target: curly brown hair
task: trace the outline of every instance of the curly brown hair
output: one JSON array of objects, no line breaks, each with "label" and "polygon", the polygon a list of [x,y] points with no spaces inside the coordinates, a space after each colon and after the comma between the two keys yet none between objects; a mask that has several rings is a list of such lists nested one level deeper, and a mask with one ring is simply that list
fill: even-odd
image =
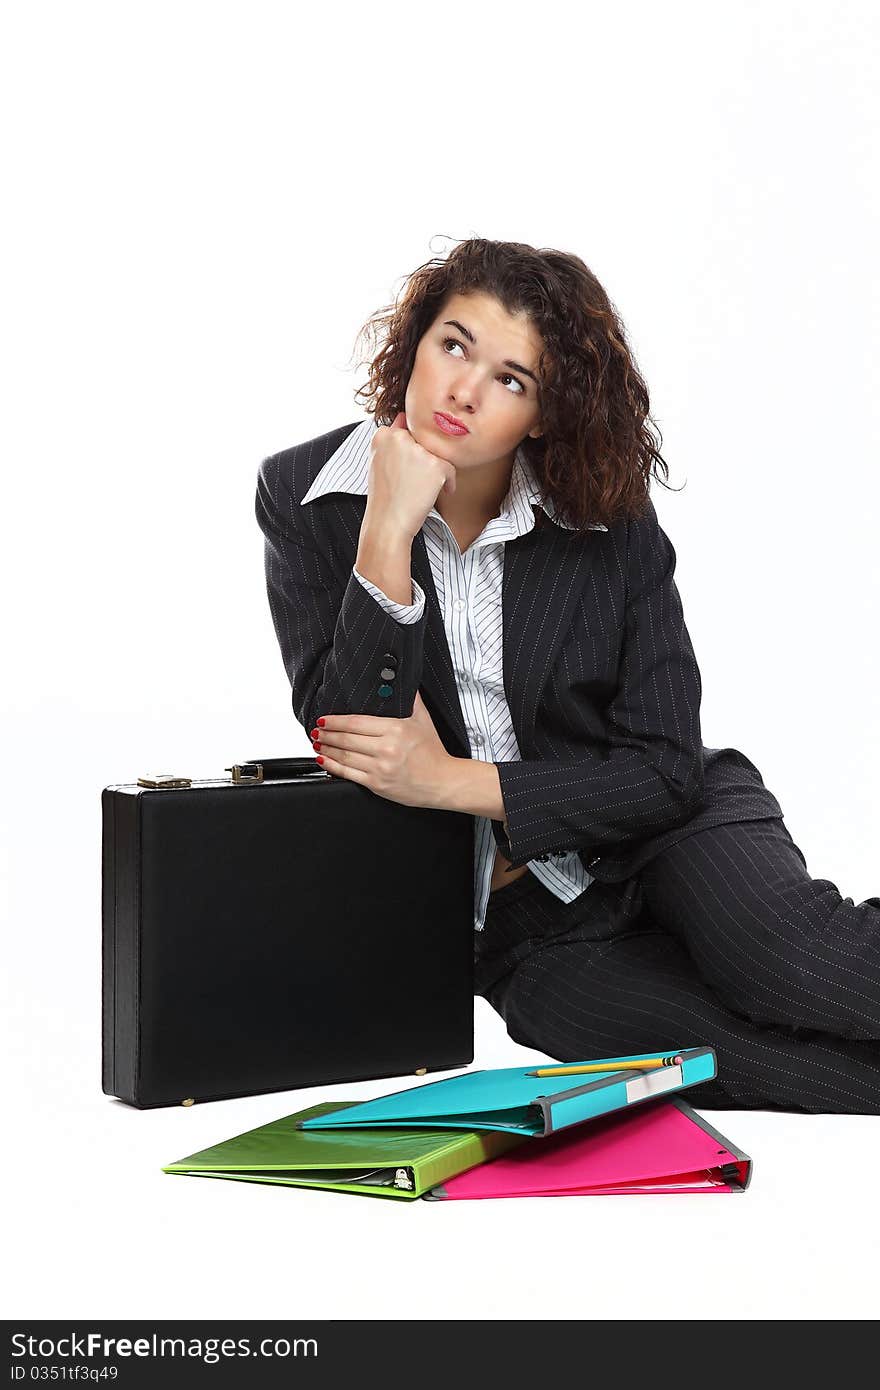
[{"label": "curly brown hair", "polygon": [[510,314],[526,313],[544,340],[538,367],[538,398],[543,436],[521,441],[543,491],[576,530],[642,516],[646,508],[653,469],[669,470],[659,451],[663,436],[649,415],[649,392],[637,368],[619,314],[598,279],[577,255],[515,242],[471,238],[460,242],[445,258],[435,256],[406,277],[395,303],[371,316],[359,331],[357,343],[365,342],[368,351],[358,362],[369,367],[369,381],[355,393],[379,425],[389,425],[402,409],[418,343],[451,294],[482,291],[493,295]]}]

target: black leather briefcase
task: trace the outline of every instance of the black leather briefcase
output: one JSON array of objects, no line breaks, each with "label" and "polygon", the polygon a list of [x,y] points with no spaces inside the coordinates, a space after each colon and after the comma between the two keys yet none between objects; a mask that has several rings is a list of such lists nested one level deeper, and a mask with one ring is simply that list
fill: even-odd
[{"label": "black leather briefcase", "polygon": [[473,819],[464,813],[402,806],[322,769],[312,757],[235,764],[228,778],[197,780],[161,775],[102,790],[103,1091],[141,1108],[212,1100],[322,1084],[409,1075],[464,1066],[473,1061]]}]

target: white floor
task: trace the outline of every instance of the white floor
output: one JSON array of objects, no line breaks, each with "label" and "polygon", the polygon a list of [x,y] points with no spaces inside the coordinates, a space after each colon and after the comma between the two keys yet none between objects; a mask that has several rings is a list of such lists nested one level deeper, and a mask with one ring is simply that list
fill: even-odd
[{"label": "white floor", "polygon": [[[264,1186],[173,1177],[160,1171],[163,1164],[320,1099],[363,1097],[399,1087],[379,1082],[287,1092],[192,1107],[139,1111],[101,1095],[93,997],[78,1019],[68,1000],[46,994],[20,1043],[7,1093],[7,1121],[4,1240],[9,1284],[3,1300],[6,1318],[518,1318],[613,1319],[632,1315],[633,1295],[648,1317],[683,1316],[696,1319],[873,1318],[877,1313],[878,1234],[876,1176],[877,1118],[705,1111],[712,1123],[755,1161],[751,1187],[741,1196],[614,1197],[407,1204]],[[538,1055],[514,1044],[487,1003],[477,999],[476,1066],[512,1065]]]},{"label": "white floor", "polygon": [[[742,1196],[661,1196],[406,1203],[166,1175],[161,1165],[322,1099],[361,1098],[400,1088],[407,1079],[293,1091],[194,1106],[138,1111],[101,1093],[100,788],[132,768],[131,732],[104,716],[97,727],[80,718],[74,739],[22,717],[10,737],[2,825],[5,990],[0,1013],[6,1141],[1,1145],[3,1209],[2,1307],[6,1318],[611,1318],[631,1316],[634,1290],[641,1309],[696,1318],[875,1318],[880,1235],[877,1171],[880,1117],[707,1110],[709,1120],[754,1160],[752,1184]],[[514,1065],[537,1056],[509,1040],[501,1018],[477,998],[474,1067]],[[810,858],[860,898],[876,890],[855,848],[851,867],[810,849]],[[217,747],[247,747],[247,737],[208,730]],[[195,761],[194,776],[208,775],[215,763]],[[157,719],[156,745],[166,737]]]}]

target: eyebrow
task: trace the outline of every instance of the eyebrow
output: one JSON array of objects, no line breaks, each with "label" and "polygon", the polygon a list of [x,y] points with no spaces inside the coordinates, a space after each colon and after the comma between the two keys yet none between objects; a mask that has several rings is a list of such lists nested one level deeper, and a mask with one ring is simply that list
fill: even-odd
[{"label": "eyebrow", "polygon": [[[532,379],[536,385],[540,384],[536,375],[530,370],[522,365],[511,360],[504,360],[501,365],[508,367]],[[462,324],[455,320],[448,320],[443,323],[449,325],[456,327],[472,344],[476,345],[476,339],[472,333]]]}]

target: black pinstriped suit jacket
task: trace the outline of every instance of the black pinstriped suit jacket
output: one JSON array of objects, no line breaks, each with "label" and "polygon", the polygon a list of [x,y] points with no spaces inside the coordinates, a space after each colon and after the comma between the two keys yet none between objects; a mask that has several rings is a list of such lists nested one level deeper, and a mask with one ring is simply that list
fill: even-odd
[{"label": "black pinstriped suit jacket", "polygon": [[[505,544],[502,598],[504,687],[522,760],[497,763],[510,838],[493,819],[495,842],[514,866],[576,848],[589,874],[607,883],[627,878],[664,847],[706,826],[784,814],[755,767],[738,749],[704,749],[700,728],[701,680],[674,579],[675,552],[650,503],[644,517],[580,536],[556,524],[537,506],[535,529]],[[265,540],[265,567],[270,610],[292,692],[293,713],[307,733],[325,712],[410,717],[418,689],[449,754],[472,756],[423,534],[420,530],[412,545],[412,575],[426,592],[426,611],[418,624],[402,625],[384,611],[352,574],[367,497],[336,492],[300,506],[300,499],[357,421],[266,458],[259,467],[254,509]],[[379,695],[386,652],[398,658],[392,695]]]}]

